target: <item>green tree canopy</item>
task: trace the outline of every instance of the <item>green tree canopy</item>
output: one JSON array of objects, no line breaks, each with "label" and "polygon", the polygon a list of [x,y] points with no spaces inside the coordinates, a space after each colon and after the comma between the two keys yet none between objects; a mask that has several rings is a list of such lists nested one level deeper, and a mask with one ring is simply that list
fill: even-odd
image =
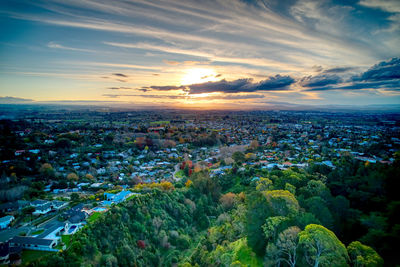
[{"label": "green tree canopy", "polygon": [[383,266],[383,260],[376,251],[372,248],[366,245],[365,245],[358,241],[353,241],[355,242],[350,243],[347,249],[352,265],[356,267],[370,267]]},{"label": "green tree canopy", "polygon": [[346,248],[336,236],[333,232],[324,227],[320,225],[315,224],[311,224],[306,226],[305,230],[299,233],[299,243],[303,251],[305,258],[306,262],[311,265],[315,267],[322,266],[348,266],[348,256]]}]

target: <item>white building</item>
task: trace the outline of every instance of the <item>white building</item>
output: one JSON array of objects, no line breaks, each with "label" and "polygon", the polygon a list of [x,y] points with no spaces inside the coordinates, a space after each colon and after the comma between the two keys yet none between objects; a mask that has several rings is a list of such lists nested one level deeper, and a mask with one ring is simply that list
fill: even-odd
[{"label": "white building", "polygon": [[8,227],[10,224],[15,218],[12,216],[9,215],[1,218],[0,219],[0,229],[4,229]]}]

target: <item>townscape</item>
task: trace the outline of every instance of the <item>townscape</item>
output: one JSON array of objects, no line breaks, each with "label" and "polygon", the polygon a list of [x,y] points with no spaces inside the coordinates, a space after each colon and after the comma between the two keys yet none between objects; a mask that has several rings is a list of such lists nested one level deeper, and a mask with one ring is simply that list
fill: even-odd
[{"label": "townscape", "polygon": [[[365,171],[382,168],[391,168],[398,163],[400,142],[400,117],[395,114],[363,114],[339,112],[291,111],[251,111],[247,112],[167,110],[161,114],[156,111],[122,111],[86,109],[64,109],[58,110],[44,109],[27,113],[21,112],[11,118],[5,118],[0,122],[1,142],[0,238],[1,264],[32,264],[43,256],[67,253],[74,250],[73,240],[81,238],[86,228],[93,227],[121,205],[134,205],[159,190],[166,192],[192,189],[201,191],[203,186],[209,189],[209,201],[219,201],[225,211],[208,211],[201,216],[208,216],[206,226],[198,226],[198,231],[209,228],[209,234],[220,227],[222,216],[229,217],[228,211],[232,209],[232,214],[242,206],[240,198],[254,190],[274,184],[275,188],[297,196],[304,177],[314,175],[317,189],[325,192],[314,193],[313,204],[301,194],[299,200],[313,218],[306,219],[334,229],[336,234],[341,237],[349,230],[337,226],[344,218],[336,214],[334,200],[341,196],[352,198],[354,193],[338,188],[340,181],[332,179],[329,175],[341,169],[347,161]],[[352,202],[347,209],[366,213],[360,222],[352,222],[365,228],[355,235],[360,238],[364,235],[367,244],[387,256],[392,258],[391,249],[375,246],[377,242],[385,245],[388,241],[376,241],[378,235],[369,231],[379,216],[384,219],[385,211],[364,210]],[[367,200],[376,206],[381,200],[368,199],[380,196],[390,182],[385,177],[386,181],[367,181],[379,185],[381,189],[362,189],[366,195],[356,195],[359,201]],[[205,174],[213,185],[204,185],[197,181]],[[184,200],[187,205],[195,205],[195,198]],[[291,177],[275,181],[274,175]],[[377,227],[389,227],[390,215],[385,224]],[[162,246],[168,251],[168,247],[164,239]],[[328,199],[325,190],[331,191]],[[192,255],[192,262],[199,262]],[[243,242],[242,237],[235,242]]]}]

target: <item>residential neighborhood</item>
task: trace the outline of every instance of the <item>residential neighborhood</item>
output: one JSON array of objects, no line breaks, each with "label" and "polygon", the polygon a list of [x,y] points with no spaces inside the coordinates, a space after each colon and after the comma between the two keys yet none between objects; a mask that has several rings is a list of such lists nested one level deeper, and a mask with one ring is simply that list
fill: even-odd
[{"label": "residential neighborhood", "polygon": [[1,127],[5,137],[13,141],[6,149],[2,147],[0,206],[0,236],[3,263],[17,263],[24,258],[24,251],[39,251],[57,252],[69,249],[69,239],[88,224],[93,223],[113,206],[123,204],[126,200],[141,196],[146,186],[166,188],[188,182],[194,173],[207,171],[211,178],[222,182],[239,174],[245,185],[262,181],[261,172],[265,175],[273,171],[322,169],[335,170],[344,159],[352,159],[366,166],[371,164],[390,166],[395,160],[395,154],[400,146],[399,131],[400,127],[398,119],[389,115],[383,118],[378,116],[367,119],[351,115],[316,112],[264,112],[232,113],[216,112],[211,114],[186,112],[177,113],[172,111],[162,116],[154,112],[105,113],[95,112],[76,113],[72,112],[56,113],[48,112],[35,114],[35,119],[26,114],[12,121],[3,121]]}]

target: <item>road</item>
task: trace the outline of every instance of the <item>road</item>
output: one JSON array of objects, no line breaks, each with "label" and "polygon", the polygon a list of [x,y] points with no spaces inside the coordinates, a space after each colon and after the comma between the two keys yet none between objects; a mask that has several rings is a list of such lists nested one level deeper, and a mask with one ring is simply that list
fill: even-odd
[{"label": "road", "polygon": [[176,182],[177,181],[181,180],[181,178],[177,178],[176,175],[176,174],[180,169],[180,165],[179,163],[174,166],[173,178]]},{"label": "road", "polygon": [[0,242],[4,242],[21,233],[27,233],[25,234],[29,235],[31,231],[36,229],[36,228],[29,225],[25,226],[24,226],[17,228],[13,228],[2,230],[0,232]]},{"label": "road", "polygon": [[46,228],[51,225],[56,221],[57,223],[57,219],[59,215],[58,213],[57,215],[41,223],[37,226],[33,226],[32,224],[35,220],[31,222],[16,228],[17,227],[8,228],[10,229],[5,229],[0,231],[0,242],[4,242],[10,239],[15,236],[19,235],[20,233],[24,233],[28,236],[31,232],[38,230],[36,229]]}]

